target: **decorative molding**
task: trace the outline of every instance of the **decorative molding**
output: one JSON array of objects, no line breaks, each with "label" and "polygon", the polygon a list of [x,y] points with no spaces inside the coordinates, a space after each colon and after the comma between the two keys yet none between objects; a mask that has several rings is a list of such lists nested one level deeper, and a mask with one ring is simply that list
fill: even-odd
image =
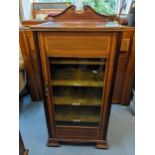
[{"label": "decorative molding", "polygon": [[104,15],[97,13],[94,9],[87,5],[84,6],[82,11],[80,11],[76,10],[76,6],[75,5],[71,5],[62,12],[56,15],[49,14],[46,19],[50,21],[67,21],[78,20],[83,21],[81,20],[90,21],[101,21],[105,22],[112,21],[118,21],[118,17],[115,15]]},{"label": "decorative molding", "polygon": [[121,48],[120,52],[121,51],[126,51],[126,53],[129,49],[130,41],[130,39],[122,39]]}]

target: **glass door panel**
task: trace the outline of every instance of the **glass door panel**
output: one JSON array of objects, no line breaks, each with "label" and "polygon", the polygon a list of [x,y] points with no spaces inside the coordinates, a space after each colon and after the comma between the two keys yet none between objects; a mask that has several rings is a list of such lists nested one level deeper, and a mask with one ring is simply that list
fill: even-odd
[{"label": "glass door panel", "polygon": [[104,76],[106,61],[106,59],[85,59],[71,58],[73,59],[67,58],[49,58],[51,73],[51,84],[53,92],[52,97],[53,95],[53,101],[55,109],[55,113],[56,125],[70,125],[93,126],[99,126],[99,120],[100,112],[102,101],[102,97],[104,85]]}]

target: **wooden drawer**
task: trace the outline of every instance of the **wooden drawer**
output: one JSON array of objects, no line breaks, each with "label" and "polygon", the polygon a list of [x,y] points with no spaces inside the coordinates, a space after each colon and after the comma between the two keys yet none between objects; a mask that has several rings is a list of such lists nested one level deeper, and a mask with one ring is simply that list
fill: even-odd
[{"label": "wooden drawer", "polygon": [[46,52],[48,56],[54,56],[73,57],[107,57],[110,52],[112,47],[109,45],[115,45],[115,42],[114,44],[110,42],[116,41],[115,40],[115,36],[117,35],[110,33],[91,33],[87,32],[75,33],[70,32],[66,33],[67,32],[62,33],[56,32],[44,32],[43,35],[43,40],[45,44],[45,46]]},{"label": "wooden drawer", "polygon": [[91,136],[91,139],[99,139],[99,129],[95,128],[88,128],[72,127],[56,127],[56,137],[59,138],[75,138],[79,139],[81,138],[86,139],[90,139]]}]

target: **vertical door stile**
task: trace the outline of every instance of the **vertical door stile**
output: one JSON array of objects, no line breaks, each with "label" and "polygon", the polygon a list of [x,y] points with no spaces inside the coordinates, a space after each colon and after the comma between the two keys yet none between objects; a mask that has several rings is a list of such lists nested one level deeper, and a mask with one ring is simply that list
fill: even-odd
[{"label": "vertical door stile", "polygon": [[114,69],[114,67],[115,51],[117,50],[116,48],[118,35],[117,34],[116,32],[115,35],[114,33],[111,39],[111,45],[114,45],[110,47],[110,53],[108,58],[107,61],[106,71],[105,76],[106,74],[105,81],[104,89],[103,98],[104,96],[103,103],[103,107],[100,109],[102,109],[101,116],[101,123],[102,121],[101,126],[101,132],[100,134],[102,140],[103,138],[104,137],[105,140],[107,138],[105,137],[103,136],[107,135],[105,134],[107,130],[107,125],[109,120],[108,111],[110,111],[111,105],[111,103],[109,103],[110,99],[110,91],[112,84],[111,86],[112,82],[112,78]]},{"label": "vertical door stile", "polygon": [[49,64],[46,52],[46,47],[44,45],[45,40],[43,38],[44,33],[42,32],[38,32],[39,43],[41,60],[42,64],[42,70],[43,74],[44,84],[45,89],[47,89],[48,93],[49,94],[45,95],[46,103],[47,101],[48,112],[50,124],[49,125],[52,131],[51,135],[53,136],[51,137],[55,137],[55,127],[54,112],[54,108],[52,103],[51,92],[50,78],[49,73]]}]

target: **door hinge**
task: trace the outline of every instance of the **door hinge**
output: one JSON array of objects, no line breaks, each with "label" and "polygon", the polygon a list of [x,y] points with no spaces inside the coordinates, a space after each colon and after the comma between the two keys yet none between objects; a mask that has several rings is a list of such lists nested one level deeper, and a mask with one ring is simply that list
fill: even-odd
[{"label": "door hinge", "polygon": [[49,90],[48,83],[45,83],[45,95],[48,96],[49,94]]}]

